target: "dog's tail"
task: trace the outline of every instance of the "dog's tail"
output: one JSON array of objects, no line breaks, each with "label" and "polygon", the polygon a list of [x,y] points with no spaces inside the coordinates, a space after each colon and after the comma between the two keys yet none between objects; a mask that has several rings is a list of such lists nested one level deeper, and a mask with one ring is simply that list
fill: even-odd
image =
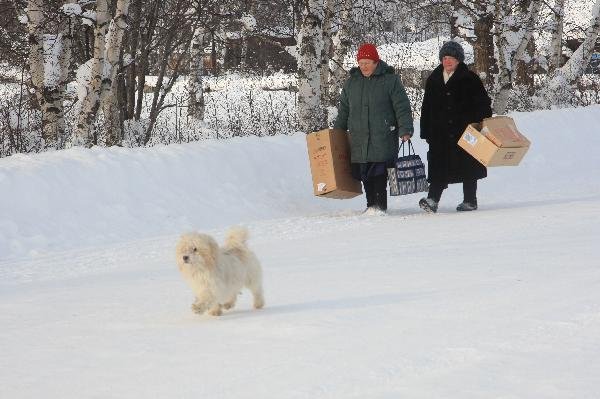
[{"label": "dog's tail", "polygon": [[247,229],[241,226],[237,226],[230,229],[227,234],[224,245],[225,249],[246,249],[246,242],[248,239],[249,234]]}]

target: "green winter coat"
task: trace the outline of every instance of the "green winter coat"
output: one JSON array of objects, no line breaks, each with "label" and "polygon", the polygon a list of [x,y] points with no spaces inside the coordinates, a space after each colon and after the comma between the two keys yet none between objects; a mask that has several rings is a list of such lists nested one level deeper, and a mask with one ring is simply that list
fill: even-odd
[{"label": "green winter coat", "polygon": [[380,162],[387,162],[397,159],[399,144],[399,136],[413,134],[413,121],[410,103],[404,88],[394,70],[383,61],[379,61],[375,71],[370,77],[364,77],[358,68],[352,68],[348,79],[345,83],[341,94],[337,118],[333,127],[349,131],[351,149],[351,163]]}]

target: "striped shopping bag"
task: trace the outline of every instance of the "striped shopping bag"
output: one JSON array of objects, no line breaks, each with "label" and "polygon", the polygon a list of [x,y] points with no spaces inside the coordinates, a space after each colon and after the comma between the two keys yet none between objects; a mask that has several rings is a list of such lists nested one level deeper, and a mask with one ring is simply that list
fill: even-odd
[{"label": "striped shopping bag", "polygon": [[402,156],[399,156],[395,168],[388,168],[388,180],[390,196],[394,196],[405,195],[420,192],[428,191],[428,185],[426,177],[425,167],[419,155],[415,153],[412,143],[408,139],[407,154],[405,154],[405,142],[401,143]]}]

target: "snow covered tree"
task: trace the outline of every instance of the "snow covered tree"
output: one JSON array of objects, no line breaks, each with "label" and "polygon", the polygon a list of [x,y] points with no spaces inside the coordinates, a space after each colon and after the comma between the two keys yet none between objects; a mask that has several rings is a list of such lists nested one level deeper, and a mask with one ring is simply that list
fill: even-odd
[{"label": "snow covered tree", "polygon": [[498,67],[495,55],[494,38],[493,34],[496,10],[497,4],[497,0],[478,0],[474,1],[460,0],[451,0],[452,11],[451,22],[452,23],[451,30],[453,36],[458,36],[472,45],[474,54],[474,64],[473,68],[483,81],[485,86],[490,90],[493,86],[494,81],[494,77],[498,72]]},{"label": "snow covered tree", "polygon": [[303,16],[299,34],[298,86],[299,86],[297,106],[297,111],[300,127],[306,134],[326,127],[326,114],[321,103],[321,60],[323,49],[323,23],[324,5],[323,0],[302,0],[302,6]]},{"label": "snow covered tree", "polygon": [[594,48],[600,34],[600,0],[596,0],[592,12],[590,23],[584,34],[584,39],[581,44],[564,65],[556,70],[554,79],[554,84],[565,83],[569,85],[574,83],[584,72],[589,62],[594,51]]},{"label": "snow covered tree", "polygon": [[342,0],[339,4],[339,8],[337,11],[338,21],[339,19],[337,30],[333,37],[332,44],[332,56],[330,61],[331,71],[329,82],[328,100],[324,104],[337,107],[339,101],[339,97],[344,83],[347,76],[347,72],[343,67],[344,59],[352,44],[352,40],[350,34],[353,0]]},{"label": "snow covered tree", "polygon": [[63,105],[68,73],[71,60],[71,49],[72,27],[71,16],[80,9],[78,5],[69,1],[64,1],[63,5],[59,10],[51,8],[41,0],[29,0],[27,6],[27,16],[30,48],[29,53],[29,67],[32,83],[40,109],[42,118],[42,130],[43,148],[58,148],[59,140],[63,139],[65,132],[64,109]]},{"label": "snow covered tree", "polygon": [[103,75],[105,52],[105,37],[109,22],[108,0],[97,0],[96,5],[95,16],[93,58],[81,67],[88,70],[89,74],[81,83],[83,87],[84,95],[80,100],[78,117],[71,144],[75,146],[90,146],[97,143],[97,138],[93,129],[93,125],[95,121],[100,104],[99,100]]},{"label": "snow covered tree", "polygon": [[246,5],[246,10],[245,8],[244,13],[239,20],[241,24],[241,44],[240,67],[242,70],[246,70],[249,64],[248,60],[249,56],[249,41],[251,34],[255,31],[257,24],[255,16],[257,9],[257,5],[256,1],[249,1]]},{"label": "snow covered tree", "polygon": [[127,25],[126,21],[128,12],[129,0],[117,0],[114,13],[111,17],[111,0],[96,0],[95,16],[93,58],[89,60],[82,66],[85,77],[79,80],[83,94],[79,104],[79,111],[71,145],[79,146],[90,146],[98,143],[98,136],[94,129],[94,125],[98,117],[98,110],[102,109],[104,113],[107,145],[120,144],[121,139],[119,109],[116,99],[116,74],[119,68],[122,38]]},{"label": "snow covered tree", "polygon": [[190,63],[188,79],[188,94],[189,98],[188,107],[188,115],[199,120],[204,120],[205,105],[203,87],[203,75],[204,65],[203,67],[204,48],[209,41],[209,37],[203,27],[199,27],[194,34],[190,51]]},{"label": "snow covered tree", "polygon": [[500,71],[496,83],[496,89],[494,90],[493,107],[494,114],[504,114],[506,111],[510,94],[513,87],[517,63],[522,60],[529,61],[525,58],[527,48],[531,40],[538,21],[542,0],[530,0],[525,12],[521,14],[518,5],[513,5],[504,2],[499,4],[499,22],[496,28],[497,32],[496,39],[496,43],[498,54],[499,67]]},{"label": "snow covered tree", "polygon": [[122,119],[117,94],[117,74],[120,70],[122,62],[121,55],[122,51],[122,40],[127,24],[127,17],[130,0],[117,0],[115,13],[110,23],[106,37],[106,54],[104,66],[104,73],[100,97],[100,101],[104,117],[104,130],[106,133],[106,146],[120,145],[122,141],[122,134],[121,123]]},{"label": "snow covered tree", "polygon": [[553,17],[552,15],[550,53],[548,63],[548,72],[552,73],[561,66],[563,53],[562,52],[564,21],[565,14],[564,9],[566,0],[556,0],[553,8],[552,9]]}]

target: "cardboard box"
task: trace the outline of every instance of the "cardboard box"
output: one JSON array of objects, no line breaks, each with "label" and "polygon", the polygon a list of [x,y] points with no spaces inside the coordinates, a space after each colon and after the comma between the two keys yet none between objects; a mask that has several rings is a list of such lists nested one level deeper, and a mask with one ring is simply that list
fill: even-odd
[{"label": "cardboard box", "polygon": [[313,183],[314,195],[330,198],[342,199],[351,198],[362,194],[362,186],[360,181],[356,180],[352,177],[350,163],[350,147],[347,133],[342,130],[327,129],[311,133],[306,136],[310,165]]},{"label": "cardboard box", "polygon": [[502,116],[487,118],[480,124],[470,124],[465,130],[458,142],[459,146],[485,166],[487,167],[496,166],[515,166],[519,164],[527,152],[530,146],[530,142],[523,134],[518,131],[514,122],[510,117]]},{"label": "cardboard box", "polygon": [[513,148],[518,147],[530,147],[530,142],[523,134],[519,132],[512,118],[504,116],[496,116],[498,117],[487,118],[483,120],[481,132],[484,135],[495,144],[499,147],[509,147]]}]

